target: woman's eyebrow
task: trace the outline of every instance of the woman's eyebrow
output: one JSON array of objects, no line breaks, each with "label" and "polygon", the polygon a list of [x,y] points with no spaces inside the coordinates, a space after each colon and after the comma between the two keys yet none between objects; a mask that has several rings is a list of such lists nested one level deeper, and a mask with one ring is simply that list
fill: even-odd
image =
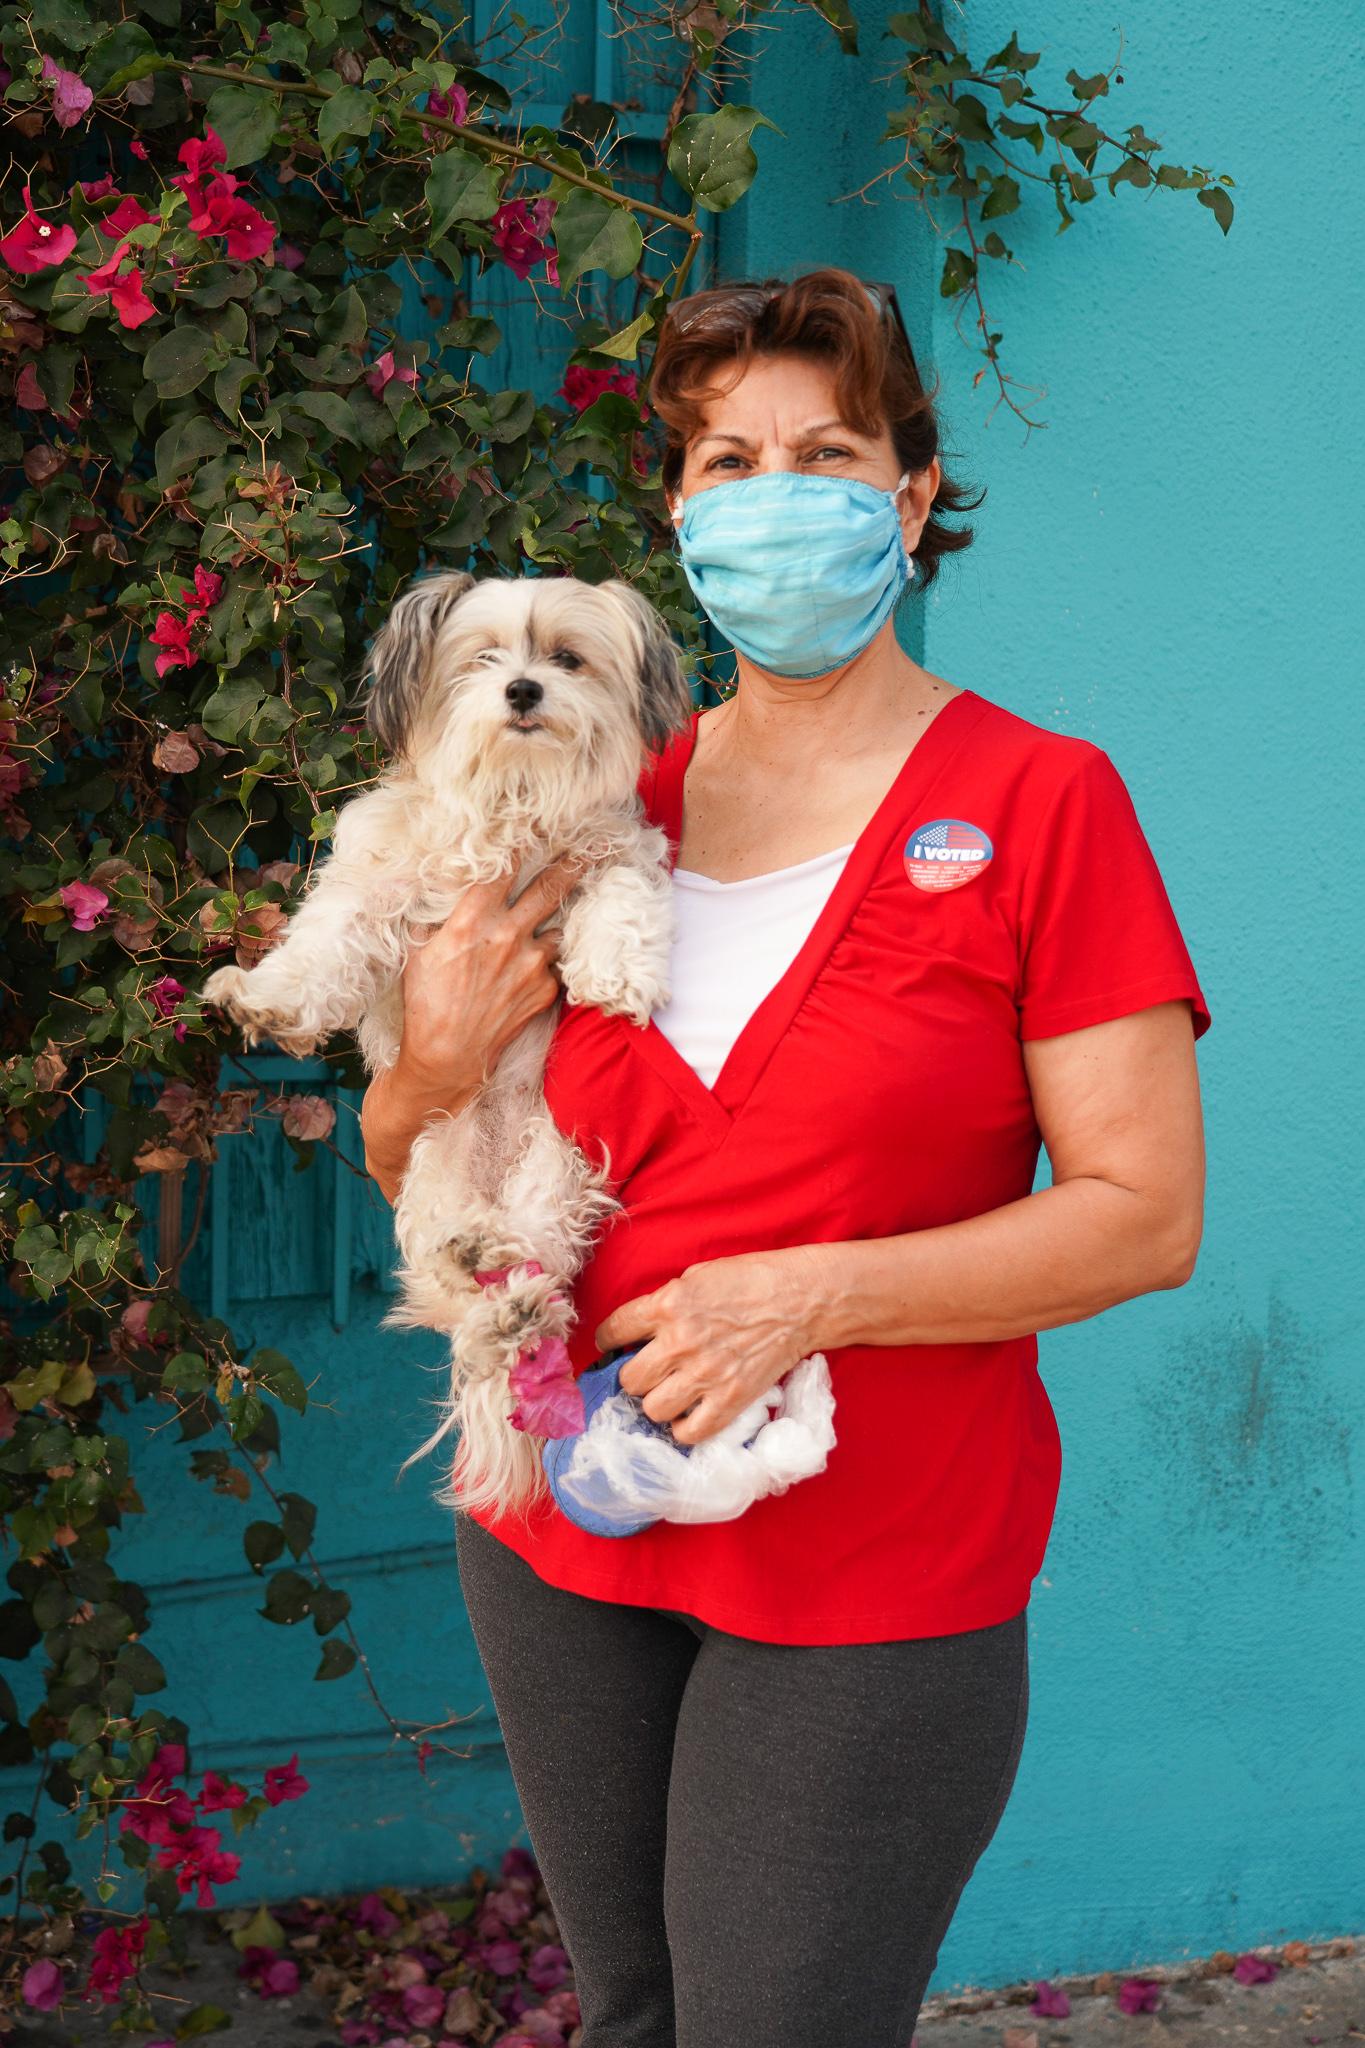
[{"label": "woman's eyebrow", "polygon": [[[858,438],[865,438],[849,423],[839,419],[829,419],[806,424],[798,432],[798,438],[804,439],[831,428],[837,429]],[[712,432],[699,436],[695,445],[699,446],[708,441],[722,441],[746,448],[753,445],[746,437],[732,433]]]}]

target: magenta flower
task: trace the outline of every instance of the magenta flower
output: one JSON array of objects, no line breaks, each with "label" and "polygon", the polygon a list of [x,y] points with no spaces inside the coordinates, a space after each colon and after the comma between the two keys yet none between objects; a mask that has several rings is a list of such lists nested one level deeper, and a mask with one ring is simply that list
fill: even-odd
[{"label": "magenta flower", "polygon": [[519,1943],[510,1939],[485,1943],[482,1952],[485,1962],[495,1975],[502,1977],[514,1977],[519,1973],[521,1964],[521,1949]]},{"label": "magenta flower", "polygon": [[64,129],[72,127],[81,121],[93,102],[93,92],[78,75],[57,65],[50,56],[44,55],[40,77],[53,84],[53,112],[58,125]]},{"label": "magenta flower", "polygon": [[382,1940],[397,1931],[401,1923],[397,1915],[393,1913],[378,1893],[372,1892],[363,1896],[354,1916],[355,1925],[366,1929]]},{"label": "magenta flower", "polygon": [[306,260],[305,252],[294,243],[285,241],[279,244],[276,251],[276,260],[280,266],[290,271],[294,271],[302,267]]},{"label": "magenta flower", "polygon": [[560,1988],[569,1972],[569,1961],[565,1950],[557,1944],[545,1944],[532,1951],[525,1972],[528,1981],[537,1992],[545,1994]]},{"label": "magenta flower", "polygon": [[378,398],[390,381],[397,381],[415,387],[419,381],[417,370],[411,366],[401,367],[396,365],[392,350],[386,350],[366,373],[365,381],[373,394]]},{"label": "magenta flower", "polygon": [[1130,2015],[1155,2010],[1160,2003],[1160,1987],[1156,1981],[1130,1977],[1122,1983],[1117,1994],[1117,2002],[1121,2010]]},{"label": "magenta flower", "polygon": [[286,1764],[269,1768],[265,1773],[264,1794],[269,1805],[277,1806],[281,1803],[302,1797],[309,1790],[309,1782],[297,1772],[298,1757],[296,1752]]},{"label": "magenta flower", "polygon": [[1057,2018],[1067,2017],[1071,2010],[1069,1998],[1065,1991],[1044,1980],[1035,1981],[1035,1996],[1029,2009],[1038,2017]]},{"label": "magenta flower", "polygon": [[509,1418],[512,1427],[538,1435],[556,1438],[575,1434],[584,1428],[586,1419],[582,1391],[573,1373],[567,1350],[561,1338],[553,1336],[542,1339],[532,1352],[523,1352],[509,1374],[511,1389],[519,1398]]},{"label": "magenta flower", "polygon": [[447,1992],[437,1985],[421,1984],[408,1987],[402,1994],[403,2017],[411,2026],[425,2030],[433,2029],[442,2018],[447,2000]]},{"label": "magenta flower", "polygon": [[172,612],[166,611],[158,615],[150,638],[151,642],[163,651],[155,659],[155,672],[159,678],[175,667],[192,665],[197,658],[189,646],[189,638],[195,619],[178,619]]},{"label": "magenta flower", "polygon": [[[90,273],[77,273],[93,295],[109,297],[120,324],[126,328],[136,328],[155,315],[156,307],[146,295],[141,273],[135,255],[122,242],[107,260]],[[120,271],[126,257],[131,264],[131,269]]]},{"label": "magenta flower", "polygon": [[59,892],[73,928],[83,933],[92,930],[108,910],[109,898],[104,891],[84,882],[76,881],[62,886]]},{"label": "magenta flower", "polygon": [[[203,1812],[237,1808],[244,1804],[248,1796],[246,1788],[242,1785],[226,1780],[210,1769],[204,1772],[203,1786],[196,1802]],[[148,991],[164,1017],[172,1013],[177,1003],[185,994],[184,989],[170,977],[165,977]],[[166,1009],[161,1007],[162,998],[159,992],[168,987],[176,992]]]},{"label": "magenta flower", "polygon": [[101,233],[114,238],[124,237],[134,227],[154,222],[157,217],[145,210],[135,196],[129,194],[123,196],[116,207],[100,219],[98,226]]},{"label": "magenta flower", "polygon": [[88,203],[112,195],[116,190],[116,181],[112,175],[107,175],[97,180],[81,182],[80,187],[83,197]]},{"label": "magenta flower", "polygon": [[517,277],[524,280],[535,265],[543,259],[547,264],[547,274],[551,283],[558,285],[557,259],[546,239],[557,202],[545,195],[531,202],[519,199],[504,202],[492,216],[492,240],[503,260]]},{"label": "magenta flower", "polygon": [[43,1958],[31,1964],[25,1972],[22,1981],[22,1995],[27,2005],[33,2010],[50,2011],[60,2006],[63,1988],[63,1978],[59,1967],[52,1959]]},{"label": "magenta flower", "polygon": [[[466,122],[468,113],[468,91],[463,87],[455,84],[448,93],[436,90],[429,93],[426,113],[462,126]],[[450,139],[441,131],[430,129],[424,126],[422,131],[424,140],[439,147]]]},{"label": "magenta flower", "polygon": [[[226,165],[226,147],[220,136],[210,127],[206,127],[204,139],[191,138],[182,144],[178,152],[178,161],[185,165],[188,178],[197,180],[209,173],[214,165]],[[175,178],[172,183],[183,187],[186,178]]]},{"label": "magenta flower", "polygon": [[16,274],[30,275],[62,264],[76,246],[76,230],[68,225],[57,227],[46,221],[33,209],[30,196],[30,188],[27,184],[22,187],[25,206],[24,218],[0,240],[0,259]]},{"label": "magenta flower", "polygon": [[580,413],[606,391],[615,390],[631,397],[638,396],[637,373],[619,368],[599,368],[583,365],[571,365],[566,369],[560,392],[576,413]]},{"label": "magenta flower", "polygon": [[119,1999],[124,1983],[138,1971],[149,1925],[146,1915],[124,1928],[112,1925],[105,1927],[95,1936],[91,1966],[86,1989],[87,1998],[97,1993],[106,2004]]},{"label": "magenta flower", "polygon": [[182,588],[180,595],[182,601],[200,616],[218,604],[222,597],[223,578],[220,573],[207,569],[201,564],[195,564],[193,588]]},{"label": "magenta flower", "polygon": [[240,1970],[241,1975],[248,1978],[262,1997],[277,1997],[294,1995],[300,1987],[299,1966],[293,1958],[276,1955],[276,1951],[253,1945],[247,1949]]},{"label": "magenta flower", "polygon": [[269,254],[279,233],[274,224],[246,201],[237,197],[231,189],[238,181],[225,173],[213,180],[200,211],[191,215],[188,226],[201,239],[220,234],[225,237],[225,253],[232,261],[249,261]]},{"label": "magenta flower", "polygon": [[1268,1982],[1278,1974],[1278,1965],[1267,1958],[1248,1952],[1237,1957],[1232,1974],[1239,1983],[1248,1984]]},{"label": "magenta flower", "polygon": [[146,145],[140,138],[134,137],[129,140],[128,145],[130,152],[141,161],[148,161],[149,153]]}]

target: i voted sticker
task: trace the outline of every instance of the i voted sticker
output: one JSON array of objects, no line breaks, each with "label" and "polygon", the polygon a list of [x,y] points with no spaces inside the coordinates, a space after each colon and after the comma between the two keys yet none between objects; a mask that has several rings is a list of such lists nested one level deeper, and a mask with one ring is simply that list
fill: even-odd
[{"label": "i voted sticker", "polygon": [[928,892],[940,892],[958,888],[975,879],[988,867],[993,856],[993,842],[981,828],[960,819],[938,819],[915,829],[905,844],[904,861],[907,874],[913,885]]}]

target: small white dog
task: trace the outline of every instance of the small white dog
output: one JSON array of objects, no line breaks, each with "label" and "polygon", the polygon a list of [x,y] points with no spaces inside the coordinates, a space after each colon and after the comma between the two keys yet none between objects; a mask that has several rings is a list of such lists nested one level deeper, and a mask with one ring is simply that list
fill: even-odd
[{"label": "small white dog", "polygon": [[[665,833],[646,821],[635,789],[646,749],[656,750],[691,716],[691,699],[675,647],[657,611],[624,580],[592,585],[570,578],[477,579],[459,571],[419,579],[401,595],[373,645],[369,721],[393,762],[376,784],[341,809],[328,854],[281,941],[251,970],[225,966],[208,977],[202,994],[238,1022],[250,1046],[264,1036],[301,1058],[340,1032],[355,1030],[368,1072],[391,1067],[401,1046],[403,968],[424,927],[443,922],[469,884],[507,877],[511,895],[549,863],[574,852],[595,863],[564,903],[557,967],[567,996],[643,1024],[666,999],[672,916]],[[474,1509],[523,1503],[545,1487],[537,1436],[511,1423],[506,1406],[509,1371],[540,1340],[562,1339],[571,1324],[569,1288],[601,1223],[621,1206],[608,1187],[610,1161],[599,1172],[555,1126],[543,1102],[542,1075],[558,1004],[539,1014],[503,1053],[482,1091],[460,1114],[431,1118],[417,1140],[394,1208],[401,1298],[385,1323],[446,1330],[452,1337],[451,1384],[442,1422],[413,1459],[456,1430],[460,1441],[443,1503]]]}]

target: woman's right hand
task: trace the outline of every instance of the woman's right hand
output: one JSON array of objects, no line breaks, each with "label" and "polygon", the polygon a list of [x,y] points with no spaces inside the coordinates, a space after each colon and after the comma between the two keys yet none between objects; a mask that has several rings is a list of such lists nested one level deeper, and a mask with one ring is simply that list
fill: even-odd
[{"label": "woman's right hand", "polygon": [[561,993],[554,965],[562,938],[558,927],[536,933],[583,877],[591,863],[567,855],[539,872],[511,903],[506,879],[469,885],[449,917],[411,951],[402,979],[404,1018],[400,1049],[395,1065],[376,1077],[365,1094],[361,1117],[367,1168],[389,1201],[394,1200],[413,1142],[433,1109],[457,1112],[484,1086],[504,1048]]}]

